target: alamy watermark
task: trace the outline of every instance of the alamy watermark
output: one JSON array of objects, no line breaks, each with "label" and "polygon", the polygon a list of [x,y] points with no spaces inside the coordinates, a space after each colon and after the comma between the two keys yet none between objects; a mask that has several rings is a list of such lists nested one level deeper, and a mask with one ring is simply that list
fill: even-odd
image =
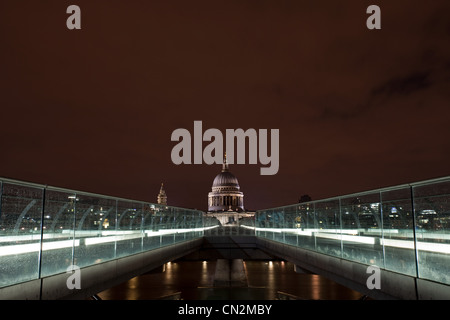
[{"label": "alamy watermark", "polygon": [[381,272],[379,267],[375,265],[370,265],[372,266],[367,267],[366,272],[368,274],[372,274],[367,278],[366,282],[366,285],[369,290],[377,289],[381,289]]},{"label": "alamy watermark", "polygon": [[81,271],[79,267],[75,265],[71,265],[67,268],[66,273],[72,274],[67,278],[66,282],[66,285],[69,290],[77,289],[81,289]]},{"label": "alamy watermark", "polygon": [[[182,164],[223,164],[224,144],[228,164],[246,164],[246,144],[248,147],[248,164],[255,164],[259,163],[265,166],[260,168],[260,175],[275,175],[279,169],[279,129],[270,129],[270,155],[268,151],[269,147],[269,134],[268,129],[261,129],[257,130],[250,128],[245,131],[242,129],[226,129],[224,143],[224,136],[220,130],[215,128],[210,128],[203,132],[203,126],[202,121],[194,121],[194,126],[192,136],[188,129],[180,128],[173,131],[171,137],[171,141],[180,141],[173,148],[171,152],[171,159],[173,163],[177,165]],[[203,142],[211,142],[203,148]],[[235,163],[235,145],[236,147],[236,161]]]},{"label": "alamy watermark", "polygon": [[[371,5],[367,7],[366,12],[369,15],[366,20],[366,25],[367,29],[372,30],[381,30],[381,8],[377,5]],[[69,5],[66,10],[66,13],[71,15],[67,17],[66,24],[67,29],[72,30],[81,30],[81,8],[77,5]]]}]

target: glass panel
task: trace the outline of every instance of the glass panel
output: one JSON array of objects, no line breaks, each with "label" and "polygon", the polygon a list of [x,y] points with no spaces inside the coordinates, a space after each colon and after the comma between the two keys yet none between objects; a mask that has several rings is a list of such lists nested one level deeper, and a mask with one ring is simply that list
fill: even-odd
[{"label": "glass panel", "polygon": [[80,240],[75,241],[74,236],[75,210],[76,194],[47,190],[46,192],[44,221],[43,225],[44,233],[43,239],[44,243],[43,247],[41,268],[41,276],[43,277],[54,274],[66,272],[67,268],[73,264],[73,249],[74,245],[79,246]]},{"label": "glass panel", "polygon": [[0,214],[0,285],[1,287],[39,278],[39,262],[41,231],[41,218],[43,202],[42,200],[43,194],[43,189],[7,183],[2,183],[2,192]]},{"label": "glass panel", "polygon": [[161,238],[161,246],[171,245],[174,241],[175,234],[174,234],[172,229],[174,228],[174,215],[171,209],[172,208],[160,206],[160,222],[159,229],[161,233],[160,240]]},{"label": "glass panel", "polygon": [[91,265],[113,259],[115,256],[115,243],[114,230],[108,229],[114,229],[114,225],[109,225],[115,220],[116,212],[116,200],[89,195],[77,194],[77,198],[75,202],[75,215],[76,213],[75,234],[74,264],[80,267]]},{"label": "glass panel", "polygon": [[275,234],[274,230],[277,228],[278,222],[277,224],[278,218],[278,214],[276,213],[276,209],[269,209],[271,210],[267,210],[266,223],[269,229],[266,235],[267,238],[270,239],[275,239]]},{"label": "glass panel", "polygon": [[359,195],[341,199],[342,230],[343,252],[343,258],[359,262],[370,265],[376,265],[384,268],[383,249],[380,241],[382,233],[380,195],[378,191],[374,193]]},{"label": "glass panel", "polygon": [[251,216],[253,217],[244,217],[240,218],[238,222],[239,224],[239,233],[240,235],[253,236],[255,235],[255,216]]},{"label": "glass panel", "polygon": [[339,206],[339,200],[329,200],[315,203],[315,213],[318,224],[318,229],[315,233],[316,243],[316,249],[320,252],[331,255],[340,257],[342,253],[341,250],[341,237],[340,230],[341,232]]},{"label": "glass panel", "polygon": [[198,214],[198,211],[190,210],[181,210],[184,211],[180,213],[182,217],[183,216],[185,211],[186,212],[191,211],[192,213],[192,219],[189,226],[187,224],[187,228],[195,230],[188,233],[187,232],[186,240],[190,240],[195,238],[199,236],[199,229],[197,228],[201,228],[202,224],[202,219],[201,215]]},{"label": "glass panel", "polygon": [[143,246],[143,250],[149,250],[157,248],[160,246],[160,237],[155,235],[155,233],[158,229],[160,218],[157,214],[157,207],[153,204],[144,204],[143,208],[145,213],[144,216],[144,231]]},{"label": "glass panel", "polygon": [[290,206],[284,208],[284,213],[283,236],[283,242],[292,245],[298,245],[297,232],[298,227],[297,214],[297,206]]},{"label": "glass panel", "polygon": [[263,237],[265,238],[266,236],[266,231],[264,230],[266,227],[266,218],[267,214],[265,210],[261,211],[257,211],[255,214],[255,222],[256,232],[256,236]]},{"label": "glass panel", "polygon": [[314,210],[314,203],[306,203],[298,206],[298,213],[296,219],[296,225],[298,237],[298,246],[307,249],[315,249],[315,240],[314,233],[318,231],[316,224],[316,216]]},{"label": "glass panel", "polygon": [[265,229],[264,233],[264,237],[268,239],[273,239],[273,234],[272,230],[273,230],[272,210],[270,209],[266,210],[264,210],[263,219],[261,222],[263,223]]},{"label": "glass panel", "polygon": [[142,251],[142,245],[144,233],[142,227],[146,213],[145,208],[141,203],[131,201],[119,200],[117,202],[117,208],[116,247],[116,257],[121,257],[131,255]]},{"label": "glass panel", "polygon": [[416,276],[416,271],[414,245],[414,232],[413,228],[414,224],[413,218],[411,198],[411,191],[409,187],[400,189],[387,191],[381,193],[382,205],[383,236],[382,243],[384,248],[385,260],[385,268],[389,270],[414,276]]},{"label": "glass panel", "polygon": [[450,182],[443,182],[427,185],[414,187],[414,206],[416,223],[417,229],[416,229],[419,277],[428,279],[443,283],[450,284],[450,273],[448,272],[450,261]]},{"label": "glass panel", "polygon": [[195,211],[196,221],[195,223],[195,227],[197,230],[196,234],[194,234],[193,238],[203,237],[202,227],[203,229],[203,212],[199,211]]},{"label": "glass panel", "polygon": [[272,215],[273,227],[274,228],[273,233],[273,240],[284,242],[284,234],[282,234],[281,230],[284,226],[285,225],[285,221],[284,208],[277,208],[272,211]]},{"label": "glass panel", "polygon": [[[194,231],[188,231],[185,229],[193,229],[195,226],[195,217],[191,211],[183,211],[176,209],[172,210],[174,217],[174,229],[182,230],[180,231],[174,230],[175,233],[174,238],[174,242],[179,242],[183,241],[187,238],[189,239],[192,235]],[[183,232],[184,228],[187,232]]]}]

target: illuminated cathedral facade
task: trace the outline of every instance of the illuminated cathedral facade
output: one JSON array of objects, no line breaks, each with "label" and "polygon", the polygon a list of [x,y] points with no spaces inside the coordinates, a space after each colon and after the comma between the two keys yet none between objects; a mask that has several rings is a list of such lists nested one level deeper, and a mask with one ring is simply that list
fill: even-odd
[{"label": "illuminated cathedral facade", "polygon": [[244,212],[244,196],[240,189],[240,187],[237,179],[229,170],[228,164],[226,160],[226,154],[225,156],[221,173],[218,174],[213,181],[212,190],[208,195],[208,212],[226,212],[224,211],[240,212]]},{"label": "illuminated cathedral facade", "polygon": [[237,223],[242,217],[250,217],[254,215],[254,212],[246,212],[244,205],[244,195],[242,191],[240,191],[240,186],[238,180],[230,171],[226,158],[226,153],[225,155],[221,172],[217,175],[213,181],[212,188],[208,195],[208,215],[216,217],[220,221],[222,225],[227,225]]}]

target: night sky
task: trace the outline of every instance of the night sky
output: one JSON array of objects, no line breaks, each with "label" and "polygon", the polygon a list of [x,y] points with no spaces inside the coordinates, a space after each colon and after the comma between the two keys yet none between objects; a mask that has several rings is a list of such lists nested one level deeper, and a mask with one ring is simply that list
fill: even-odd
[{"label": "night sky", "polygon": [[[251,0],[160,0],[70,0],[0,0],[0,176],[73,189],[154,202],[163,181],[170,205],[207,210],[207,193],[222,165],[174,165],[171,160],[171,133],[178,128],[186,128],[192,133],[194,120],[203,120],[203,128],[234,129],[280,129],[280,154],[279,173],[271,176],[260,176],[260,165],[229,165],[239,181],[247,209],[260,209],[295,203],[303,193],[317,199],[450,175],[450,0],[421,1]],[[68,30],[66,9],[71,3],[81,7],[81,30]],[[371,3],[381,7],[381,30],[368,30],[366,9]]]}]

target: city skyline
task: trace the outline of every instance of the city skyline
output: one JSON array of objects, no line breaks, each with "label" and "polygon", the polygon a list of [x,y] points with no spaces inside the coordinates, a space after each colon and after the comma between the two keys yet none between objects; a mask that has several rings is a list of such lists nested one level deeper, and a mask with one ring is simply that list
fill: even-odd
[{"label": "city skyline", "polygon": [[204,128],[216,128],[223,133],[228,129],[279,129],[279,170],[274,176],[260,176],[260,164],[232,164],[229,169],[238,179],[245,198],[245,207],[254,210],[296,203],[306,193],[314,200],[449,175],[450,149],[449,144],[450,58],[450,4],[447,0],[411,4],[407,1],[376,1],[381,9],[381,30],[368,30],[366,24],[368,3],[359,1],[234,1],[229,2],[203,1],[140,2],[76,1],[81,9],[81,30],[67,30],[67,2],[2,1],[0,13],[0,35],[2,39],[0,84],[1,130],[0,176],[71,189],[145,201],[154,202],[163,182],[169,205],[206,210],[213,181],[222,164],[176,165],[171,161],[171,150],[177,144],[171,140],[171,133],[178,128],[192,129],[193,121],[202,121]]}]

